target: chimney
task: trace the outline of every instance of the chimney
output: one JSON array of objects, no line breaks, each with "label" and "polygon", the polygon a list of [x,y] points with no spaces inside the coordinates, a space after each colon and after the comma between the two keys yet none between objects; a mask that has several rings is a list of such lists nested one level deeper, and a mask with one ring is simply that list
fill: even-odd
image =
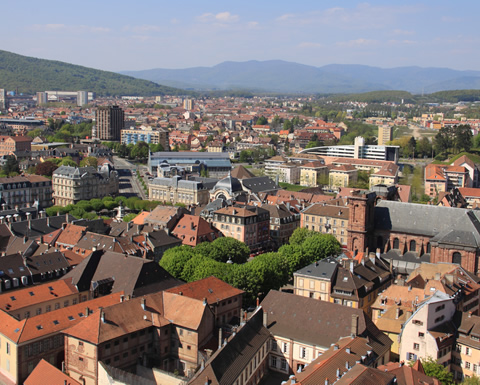
[{"label": "chimney", "polygon": [[335,344],[333,346],[334,351],[338,350],[339,349],[339,345]]},{"label": "chimney", "polygon": [[351,328],[351,335],[352,337],[356,337],[358,333],[358,315],[354,314],[352,315]]},{"label": "chimney", "polygon": [[376,256],[375,253],[371,252],[370,254],[369,252],[369,258],[373,265],[375,265],[375,260]]},{"label": "chimney", "polygon": [[222,328],[219,328],[218,343],[218,348],[219,350],[222,346],[223,331]]},{"label": "chimney", "polygon": [[441,278],[441,274],[439,273],[435,273],[435,280],[439,281]]},{"label": "chimney", "polygon": [[347,346],[346,351],[348,354],[351,354],[351,349],[352,348],[348,347]]},{"label": "chimney", "polygon": [[412,287],[410,284],[408,287],[408,288],[409,293],[412,289]]},{"label": "chimney", "polygon": [[203,300],[203,305],[206,306],[208,304],[207,299],[205,296]]},{"label": "chimney", "polygon": [[26,213],[28,228],[31,229],[31,213],[29,212]]},{"label": "chimney", "polygon": [[468,318],[471,318],[472,314],[472,312],[469,312],[468,314]]},{"label": "chimney", "polygon": [[66,220],[67,225],[69,222],[69,215],[68,212],[65,216]]},{"label": "chimney", "polygon": [[395,319],[398,319],[400,315],[400,309],[398,306],[396,309],[396,314]]},{"label": "chimney", "polygon": [[120,302],[124,302],[125,298],[125,296],[124,295],[120,295]]},{"label": "chimney", "polygon": [[27,244],[26,243],[28,239],[26,235],[23,237],[23,244]]},{"label": "chimney", "polygon": [[133,223],[132,225],[132,222],[128,222],[127,225],[127,231],[129,231],[132,227]]},{"label": "chimney", "polygon": [[381,252],[380,248],[377,248],[376,251],[376,257],[379,258],[380,258],[381,254]]},{"label": "chimney", "polygon": [[341,376],[340,375],[340,368],[337,368],[336,372],[336,376],[338,380]]},{"label": "chimney", "polygon": [[90,311],[89,307],[86,307],[84,316],[87,317],[89,316]]},{"label": "chimney", "polygon": [[349,363],[350,362],[346,361],[345,366],[348,371],[350,368]]},{"label": "chimney", "polygon": [[266,329],[268,325],[268,314],[265,310],[263,313],[263,325]]},{"label": "chimney", "polygon": [[144,298],[142,298],[141,302],[141,306],[144,311],[146,308],[146,299]]},{"label": "chimney", "polygon": [[194,230],[195,228],[194,224],[195,223],[191,222],[191,230]]},{"label": "chimney", "polygon": [[256,300],[256,306],[258,309],[259,305],[259,297],[257,297]]},{"label": "chimney", "polygon": [[353,275],[354,269],[354,262],[352,259],[350,262],[350,271]]},{"label": "chimney", "polygon": [[105,323],[105,314],[103,310],[104,309],[100,309],[100,315],[102,324],[103,323]]},{"label": "chimney", "polygon": [[47,225],[49,228],[50,224],[50,217],[47,216]]}]

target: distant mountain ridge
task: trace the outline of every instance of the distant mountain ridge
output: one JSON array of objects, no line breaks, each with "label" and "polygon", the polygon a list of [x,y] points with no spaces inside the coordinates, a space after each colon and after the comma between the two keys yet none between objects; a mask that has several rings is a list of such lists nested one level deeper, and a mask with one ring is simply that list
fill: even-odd
[{"label": "distant mountain ridge", "polygon": [[212,67],[197,67],[182,69],[154,69],[138,71],[123,71],[119,73],[133,77],[184,89],[206,90],[211,89],[249,89],[253,91],[279,92],[318,93],[357,93],[381,90],[402,90],[414,93],[430,93],[440,91],[463,89],[480,89],[480,71],[462,71],[444,68],[399,67],[386,69],[363,65],[350,65],[334,64],[318,67],[279,60],[268,61],[224,62]]},{"label": "distant mountain ridge", "polygon": [[31,94],[39,91],[52,90],[60,90],[73,91],[84,90],[96,92],[100,96],[140,95],[147,96],[171,94],[185,94],[186,91],[160,85],[157,83],[111,72],[94,69],[58,61],[48,60],[24,56],[9,52],[0,50],[0,87],[9,90],[17,90],[21,93],[27,93]]}]

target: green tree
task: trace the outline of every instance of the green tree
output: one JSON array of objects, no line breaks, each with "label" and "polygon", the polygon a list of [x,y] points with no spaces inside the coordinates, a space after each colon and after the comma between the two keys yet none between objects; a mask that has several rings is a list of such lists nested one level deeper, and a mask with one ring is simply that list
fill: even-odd
[{"label": "green tree", "polygon": [[8,156],[6,161],[2,169],[3,174],[10,176],[14,176],[12,175],[17,174],[20,172],[19,164],[17,160],[14,156]]},{"label": "green tree", "polygon": [[473,142],[473,137],[470,125],[460,125],[455,127],[454,131],[455,133],[455,147],[457,152],[461,151],[462,149],[467,152],[471,149]]},{"label": "green tree", "polygon": [[480,385],[480,378],[474,375],[473,377],[466,377],[462,383],[460,384],[465,385]]},{"label": "green tree", "polygon": [[80,162],[80,166],[83,167],[91,166],[92,167],[97,168],[97,166],[98,162],[96,157],[90,156],[88,157],[87,157]]},{"label": "green tree", "polygon": [[162,267],[167,271],[173,276],[177,278],[181,278],[184,266],[189,260],[195,256],[195,254],[192,248],[188,246],[183,245],[166,250],[161,259],[159,263],[161,267]]},{"label": "green tree", "polygon": [[308,238],[314,235],[316,233],[313,231],[309,230],[305,228],[299,228],[295,229],[291,236],[289,240],[290,245],[301,245]]},{"label": "green tree", "polygon": [[256,125],[266,125],[268,124],[268,120],[263,116],[262,116],[258,118],[256,122]]},{"label": "green tree", "polygon": [[431,156],[432,152],[432,144],[428,138],[426,137],[422,137],[421,139],[417,141],[416,146],[416,153],[418,157],[423,157],[427,156],[427,157]]},{"label": "green tree", "polygon": [[283,126],[283,130],[289,130],[289,131],[294,128],[293,124],[290,120],[286,119],[287,120],[284,120]]},{"label": "green tree", "polygon": [[227,262],[230,258],[233,263],[245,263],[248,259],[251,250],[242,242],[230,237],[221,237],[210,243],[207,243],[208,246],[202,246],[207,242],[204,242],[195,247],[195,251],[220,262]]},{"label": "green tree", "polygon": [[314,234],[313,236],[309,237],[303,242],[301,246],[304,259],[303,261],[306,265],[315,261],[326,258],[328,256],[335,256],[340,253],[341,247],[338,241],[333,235],[329,234]]},{"label": "green tree", "polygon": [[436,378],[444,385],[453,385],[454,381],[453,374],[446,369],[443,365],[436,362],[432,357],[428,357],[428,358],[421,362],[424,369],[426,375]]},{"label": "green tree", "polygon": [[129,213],[124,216],[123,221],[128,223],[129,222],[133,220],[138,214],[133,213]]}]

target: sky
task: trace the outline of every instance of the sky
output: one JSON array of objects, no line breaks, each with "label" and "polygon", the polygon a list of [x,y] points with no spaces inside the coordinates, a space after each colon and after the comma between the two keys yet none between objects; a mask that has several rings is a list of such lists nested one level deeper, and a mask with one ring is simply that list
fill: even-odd
[{"label": "sky", "polygon": [[361,64],[386,68],[406,66],[444,67],[462,70],[480,70],[480,31],[477,26],[480,4],[479,0],[395,1],[299,0],[295,1],[273,0],[240,1],[196,0],[171,1],[153,0],[88,0],[76,1],[23,0],[6,2],[2,7],[2,23],[3,37],[0,41],[0,49],[28,56],[61,61],[109,71],[138,70],[157,68],[169,68],[173,69],[215,65],[225,61],[282,60],[320,67],[329,64]]}]

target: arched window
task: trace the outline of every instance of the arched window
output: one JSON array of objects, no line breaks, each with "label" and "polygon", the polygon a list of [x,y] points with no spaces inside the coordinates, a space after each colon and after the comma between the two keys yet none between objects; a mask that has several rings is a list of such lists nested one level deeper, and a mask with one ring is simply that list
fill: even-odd
[{"label": "arched window", "polygon": [[452,262],[456,264],[460,264],[461,266],[462,259],[461,254],[458,252],[454,252],[453,255]]},{"label": "arched window", "polygon": [[395,238],[393,242],[393,249],[399,249],[399,239],[397,238]]},{"label": "arched window", "polygon": [[411,240],[410,243],[409,247],[409,251],[411,251],[415,252],[416,250],[416,242],[415,240]]}]

